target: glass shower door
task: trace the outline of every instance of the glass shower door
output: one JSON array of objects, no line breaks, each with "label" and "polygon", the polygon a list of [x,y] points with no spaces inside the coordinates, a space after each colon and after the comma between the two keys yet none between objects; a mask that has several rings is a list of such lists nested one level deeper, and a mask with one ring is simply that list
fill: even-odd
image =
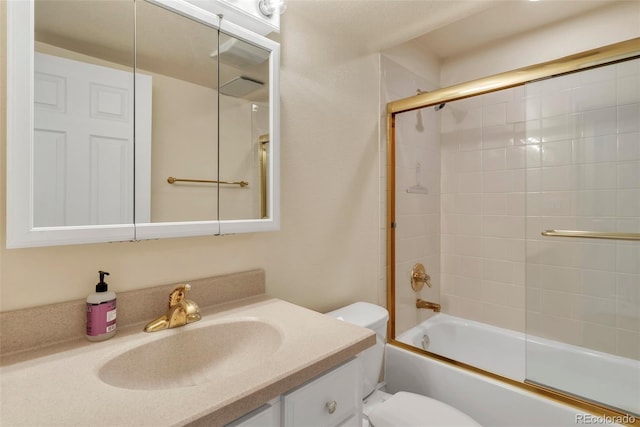
[{"label": "glass shower door", "polygon": [[526,377],[528,381],[634,414],[640,414],[640,240],[640,128],[640,58],[564,76],[547,79],[526,85],[526,140],[533,154],[527,157],[526,342]]}]

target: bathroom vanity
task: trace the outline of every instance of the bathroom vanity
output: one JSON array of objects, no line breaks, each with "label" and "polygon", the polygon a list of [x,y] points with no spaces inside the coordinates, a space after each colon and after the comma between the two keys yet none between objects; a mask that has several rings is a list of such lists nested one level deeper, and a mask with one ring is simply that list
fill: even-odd
[{"label": "bathroom vanity", "polygon": [[[292,390],[277,398],[260,408],[230,423],[227,427],[294,427],[298,426],[355,427],[361,426],[362,414],[361,359],[354,359],[347,362]],[[197,421],[193,426],[201,424]]]},{"label": "bathroom vanity", "polygon": [[[376,342],[372,332],[264,294],[264,272],[256,271],[192,281],[191,298],[200,304],[202,320],[178,328],[149,333],[142,332],[144,315],[149,320],[166,309],[167,286],[119,294],[119,316],[126,324],[119,323],[117,335],[113,339],[95,343],[78,336],[61,343],[21,350],[16,343],[43,325],[36,319],[51,318],[50,325],[56,325],[56,316],[69,316],[70,304],[1,313],[2,337],[10,347],[3,349],[0,383],[2,394],[0,417],[5,425],[89,425],[220,426],[229,424],[237,426],[359,425],[361,411],[360,360],[353,357]],[[248,278],[259,283],[243,293],[243,280]],[[34,319],[32,326],[25,319]]]}]

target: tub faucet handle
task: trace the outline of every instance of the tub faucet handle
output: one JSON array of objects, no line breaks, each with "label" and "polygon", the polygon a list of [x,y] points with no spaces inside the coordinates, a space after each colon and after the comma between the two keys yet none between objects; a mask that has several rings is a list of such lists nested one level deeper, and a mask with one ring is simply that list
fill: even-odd
[{"label": "tub faucet handle", "polygon": [[414,291],[418,292],[422,289],[425,283],[428,287],[432,287],[430,275],[426,273],[425,267],[420,263],[416,263],[412,269],[411,274],[411,285]]}]

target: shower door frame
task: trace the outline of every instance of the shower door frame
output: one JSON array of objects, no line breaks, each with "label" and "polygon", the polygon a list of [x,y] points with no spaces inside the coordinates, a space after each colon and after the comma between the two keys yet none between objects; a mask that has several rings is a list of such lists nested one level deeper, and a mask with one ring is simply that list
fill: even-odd
[{"label": "shower door frame", "polygon": [[[580,399],[574,396],[527,381],[521,382],[400,342],[396,340],[395,325],[396,312],[395,295],[395,241],[396,221],[395,204],[396,200],[395,189],[395,168],[396,140],[395,135],[396,115],[402,113],[524,85],[535,80],[569,74],[640,57],[640,37],[594,49],[542,63],[514,70],[420,94],[387,103],[387,219],[386,223],[387,235],[386,261],[387,281],[387,302],[390,319],[388,323],[388,343],[401,348],[430,357],[511,385],[581,409],[593,414],[617,417],[632,415],[607,406]],[[636,418],[634,425],[640,426],[640,418]]]}]

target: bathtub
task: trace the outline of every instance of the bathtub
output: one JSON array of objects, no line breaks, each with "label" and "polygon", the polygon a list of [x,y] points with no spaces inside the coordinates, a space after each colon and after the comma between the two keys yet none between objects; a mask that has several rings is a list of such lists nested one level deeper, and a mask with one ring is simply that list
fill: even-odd
[{"label": "bathtub", "polygon": [[[520,382],[526,378],[552,388],[563,390],[580,390],[580,394],[592,400],[604,402],[636,414],[640,413],[640,362],[532,336],[440,313],[397,337],[397,341],[441,355]],[[492,379],[388,344],[387,351],[386,379],[391,392],[402,390],[418,392],[444,401],[463,410],[484,425],[580,425],[580,411],[566,405],[560,404],[504,382]],[[477,398],[483,402],[499,395],[503,397],[495,401],[507,422],[486,413],[486,405],[478,404]],[[605,425],[612,419],[601,419],[596,423]],[[524,416],[517,414],[527,414],[527,421],[515,422]],[[549,416],[548,420],[538,419]],[[612,383],[616,387],[606,387]]]},{"label": "bathtub", "polygon": [[[520,381],[525,379],[525,340],[524,334],[490,325],[455,317],[441,312],[429,319],[419,324],[397,337],[398,341],[456,360],[505,377]],[[424,342],[427,335],[429,343]]]}]

